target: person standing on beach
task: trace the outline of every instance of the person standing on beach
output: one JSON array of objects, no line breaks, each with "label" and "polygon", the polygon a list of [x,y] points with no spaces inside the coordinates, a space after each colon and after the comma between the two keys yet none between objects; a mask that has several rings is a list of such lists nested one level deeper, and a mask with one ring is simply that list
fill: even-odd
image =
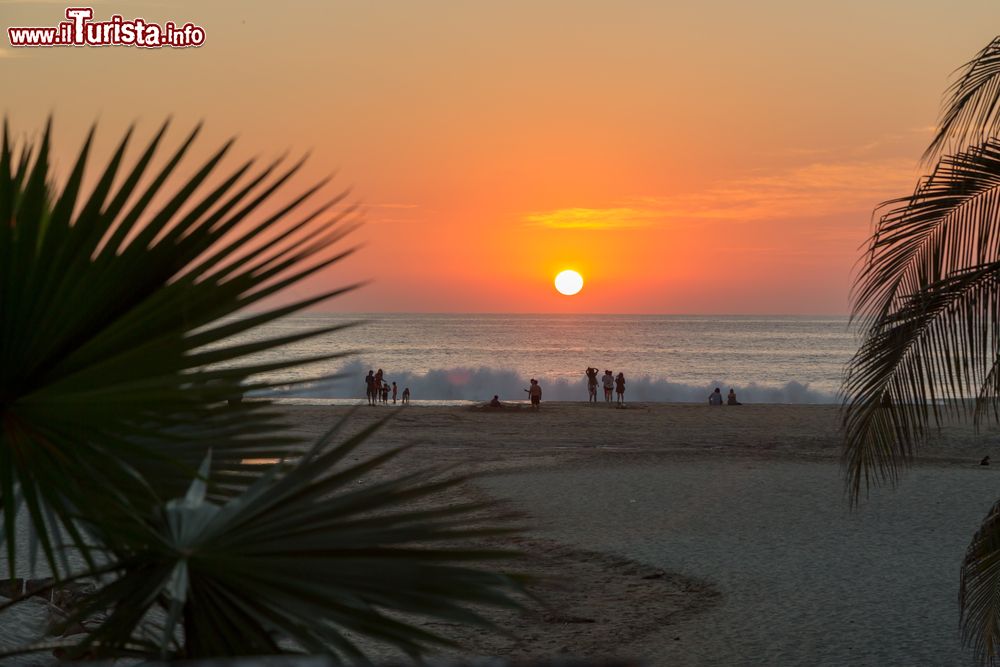
[{"label": "person standing on beach", "polygon": [[716,387],[714,391],[709,397],[709,406],[723,406],[723,401],[720,388]]},{"label": "person standing on beach", "polygon": [[614,377],[611,370],[606,370],[602,379],[604,391],[604,395],[606,403],[610,404],[612,399],[612,393],[614,386]]},{"label": "person standing on beach", "polygon": [[397,386],[396,382],[392,382],[392,401],[394,405],[396,404],[397,400]]},{"label": "person standing on beach", "polygon": [[588,402],[597,402],[598,368],[588,367],[585,372],[587,377],[588,387]]},{"label": "person standing on beach", "polygon": [[369,372],[365,379],[366,387],[366,394],[369,405],[375,405],[375,380],[373,371],[369,369]]},{"label": "person standing on beach", "polygon": [[381,397],[382,403],[387,405],[388,401],[389,387],[388,382],[383,382],[382,384]]},{"label": "person standing on beach", "polygon": [[536,379],[530,379],[530,388],[525,390],[529,395],[530,401],[532,408],[536,410],[540,408],[540,402],[542,394],[542,390]]},{"label": "person standing on beach", "polygon": [[375,380],[376,402],[377,402],[382,390],[384,373],[380,367],[375,374]]},{"label": "person standing on beach", "polygon": [[410,390],[408,387],[404,389],[402,395],[402,405],[409,405],[410,395]]},{"label": "person standing on beach", "polygon": [[616,391],[617,395],[617,407],[624,407],[625,380],[623,372],[619,372],[615,380]]}]

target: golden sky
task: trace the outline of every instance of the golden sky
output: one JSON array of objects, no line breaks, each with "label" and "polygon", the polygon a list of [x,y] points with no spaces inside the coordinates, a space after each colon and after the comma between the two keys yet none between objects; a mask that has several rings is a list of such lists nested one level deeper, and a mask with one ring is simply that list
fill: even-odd
[{"label": "golden sky", "polygon": [[[351,311],[438,311],[820,314],[846,312],[852,273],[875,203],[911,191],[950,74],[1000,31],[1000,4],[994,1],[850,0],[823,3],[801,0],[609,1],[309,1],[257,2],[172,0],[168,2],[92,2],[96,20],[115,13],[160,22],[193,22],[205,28],[206,44],[196,49],[79,48],[11,49],[4,34],[0,54],[2,103],[16,133],[36,133],[50,111],[55,119],[57,162],[64,169],[92,121],[99,123],[99,149],[105,154],[132,120],[145,137],[173,114],[175,140],[202,118],[207,125],[199,144],[204,154],[233,134],[239,138],[234,158],[312,152],[302,184],[333,172],[367,206],[367,224],[355,234],[362,253],[317,278],[308,288],[371,277],[373,284],[326,307]],[[67,3],[0,1],[4,27],[58,24]],[[577,268],[587,281],[580,295],[557,295],[551,278],[562,268]]]}]

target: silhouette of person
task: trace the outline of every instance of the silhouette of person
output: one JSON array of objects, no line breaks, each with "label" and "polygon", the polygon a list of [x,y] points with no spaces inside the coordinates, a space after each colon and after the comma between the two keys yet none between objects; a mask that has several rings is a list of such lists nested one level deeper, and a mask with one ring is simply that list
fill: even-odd
[{"label": "silhouette of person", "polygon": [[382,383],[381,397],[382,403],[387,405],[388,403],[389,386],[387,382]]},{"label": "silhouette of person", "polygon": [[611,370],[606,370],[602,378],[602,380],[604,391],[604,395],[606,402],[610,404],[612,397],[612,392],[614,388],[614,377]]},{"label": "silhouette of person", "polygon": [[384,374],[382,369],[380,367],[375,374],[375,380],[376,402],[382,390],[383,380]]},{"label": "silhouette of person", "polygon": [[408,387],[404,389],[402,395],[402,405],[409,405],[410,395],[410,390]]},{"label": "silhouette of person", "polygon": [[615,384],[617,396],[617,403],[618,407],[624,407],[625,379],[623,372],[620,372],[615,379]]},{"label": "silhouette of person", "polygon": [[714,391],[709,397],[709,405],[715,406],[715,405],[719,406],[723,405],[723,401],[720,388],[717,387]]},{"label": "silhouette of person", "polygon": [[393,404],[396,404],[397,400],[397,386],[396,382],[392,382],[391,384],[392,388],[392,400]]},{"label": "silhouette of person", "polygon": [[737,399],[734,389],[730,388],[727,398],[727,405],[742,405]]},{"label": "silhouette of person", "polygon": [[982,466],[989,466],[990,464],[990,456],[985,456],[980,462],[981,467]]},{"label": "silhouette of person", "polygon": [[375,380],[373,371],[369,369],[369,372],[365,379],[366,387],[366,394],[369,405],[375,405]]},{"label": "silhouette of person", "polygon": [[531,378],[530,383],[530,388],[525,390],[529,395],[531,405],[533,409],[539,409],[542,395],[542,390],[537,380]]},{"label": "silhouette of person", "polygon": [[587,377],[588,385],[588,402],[597,402],[598,372],[598,368],[588,367],[585,372]]},{"label": "silhouette of person", "polygon": [[503,407],[498,397],[498,395],[494,395],[493,399],[490,402],[488,407],[497,408]]}]

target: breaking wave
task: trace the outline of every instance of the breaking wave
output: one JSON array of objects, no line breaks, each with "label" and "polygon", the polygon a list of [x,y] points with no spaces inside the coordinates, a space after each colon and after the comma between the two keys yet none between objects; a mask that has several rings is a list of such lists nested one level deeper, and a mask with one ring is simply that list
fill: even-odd
[{"label": "breaking wave", "polygon": [[[529,386],[529,377],[516,371],[483,367],[477,368],[456,368],[429,371],[425,373],[399,372],[385,375],[386,381],[397,383],[400,395],[405,387],[410,387],[413,400],[454,401],[458,400],[487,401],[495,394],[505,401],[526,399],[525,389]],[[704,403],[715,387],[721,387],[724,394],[733,386],[741,402],[781,404],[830,404],[839,402],[836,393],[813,389],[806,383],[791,381],[779,386],[731,383],[715,380],[701,384],[686,384],[649,376],[627,376],[626,398],[631,401]],[[364,399],[365,392],[364,377],[372,366],[360,361],[353,361],[340,368],[339,378],[318,384],[294,387],[280,393],[284,398]],[[587,399],[586,380],[582,377],[578,380],[557,379],[535,376],[543,386],[544,400],[567,401],[582,401]]]}]

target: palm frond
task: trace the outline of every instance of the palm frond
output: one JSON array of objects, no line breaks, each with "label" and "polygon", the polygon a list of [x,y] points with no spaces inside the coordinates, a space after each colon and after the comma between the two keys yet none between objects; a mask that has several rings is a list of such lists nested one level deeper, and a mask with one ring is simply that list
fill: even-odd
[{"label": "palm frond", "polygon": [[915,293],[901,308],[881,320],[878,327],[872,327],[852,360],[844,386],[845,459],[850,495],[855,499],[874,482],[896,482],[900,466],[910,462],[919,443],[926,437],[930,424],[939,422],[944,414],[959,415],[968,413],[970,397],[978,397],[980,402],[997,407],[1000,396],[994,389],[993,368],[1000,360],[1000,320],[995,316],[1000,306],[1000,262],[994,262],[954,274]]},{"label": "palm frond", "polygon": [[49,165],[50,127],[37,145],[13,146],[5,121],[0,153],[0,506],[9,572],[15,573],[16,498],[21,498],[52,572],[60,572],[50,534],[65,533],[80,549],[86,544],[71,518],[124,505],[124,499],[153,506],[184,489],[209,445],[213,447],[213,494],[241,488],[261,473],[260,467],[242,463],[247,458],[281,458],[303,452],[307,445],[282,433],[281,416],[263,400],[228,407],[227,398],[270,386],[258,374],[332,357],[337,353],[270,363],[254,362],[254,354],[337,329],[332,327],[250,344],[232,344],[232,337],[353,288],[340,287],[244,318],[231,317],[350,254],[338,242],[358,224],[355,209],[345,205],[346,191],[302,213],[324,184],[308,185],[266,217],[259,214],[300,171],[302,161],[282,170],[280,161],[256,170],[251,160],[217,177],[218,184],[206,190],[232,146],[230,141],[184,178],[176,177],[199,131],[196,127],[158,170],[150,168],[167,132],[164,124],[129,168],[126,157],[133,132],[127,132],[86,197],[80,192],[90,157],[91,132],[62,187],[54,185]]},{"label": "palm frond", "polygon": [[[440,495],[466,480],[460,477],[440,478],[430,471],[362,484],[401,450],[394,450],[350,465],[343,462],[381,425],[381,421],[331,447],[334,430],[280,476],[271,471],[238,496],[218,505],[206,497],[204,480],[196,479],[184,498],[169,501],[138,523],[94,526],[116,567],[116,577],[98,589],[67,622],[71,623],[96,612],[110,610],[104,623],[77,646],[78,654],[98,647],[112,655],[149,641],[163,658],[266,654],[294,651],[329,652],[344,659],[363,656],[355,638],[362,637],[391,645],[416,658],[433,645],[450,645],[449,640],[419,627],[414,620],[426,618],[491,627],[480,606],[518,606],[513,594],[521,590],[520,578],[479,570],[476,562],[516,557],[517,552],[469,547],[470,539],[512,531],[480,516],[483,504],[447,504]],[[149,627],[150,612],[158,608],[164,621],[152,632]]]},{"label": "palm frond", "polygon": [[959,597],[963,635],[966,643],[972,646],[980,662],[984,664],[995,664],[1000,653],[1000,502],[993,506],[969,545],[961,571],[961,583]]},{"label": "palm frond", "polygon": [[849,488],[854,499],[872,482],[896,481],[899,466],[909,461],[932,421],[938,423],[943,412],[965,413],[975,397],[977,419],[997,409],[1000,395],[993,369],[1000,359],[999,284],[1000,266],[1000,142],[990,141],[977,149],[944,159],[912,196],[888,202],[869,245],[867,261],[856,283],[854,316],[860,319],[865,340],[849,366],[844,385],[846,442],[845,449]]},{"label": "palm frond", "polygon": [[998,134],[1000,127],[1000,37],[993,40],[962,68],[962,72],[949,89],[937,131],[924,155],[924,161],[933,162],[945,153],[965,150],[967,146],[976,145]]},{"label": "palm frond", "polygon": [[879,219],[865,254],[865,263],[854,286],[854,316],[864,324],[877,325],[895,310],[902,308],[911,296],[927,285],[944,279],[951,273],[996,260],[1000,254],[1000,232],[994,222],[1000,212],[1000,140],[991,140],[966,152],[943,158],[930,175],[920,182],[912,195],[884,202],[876,210]]}]

